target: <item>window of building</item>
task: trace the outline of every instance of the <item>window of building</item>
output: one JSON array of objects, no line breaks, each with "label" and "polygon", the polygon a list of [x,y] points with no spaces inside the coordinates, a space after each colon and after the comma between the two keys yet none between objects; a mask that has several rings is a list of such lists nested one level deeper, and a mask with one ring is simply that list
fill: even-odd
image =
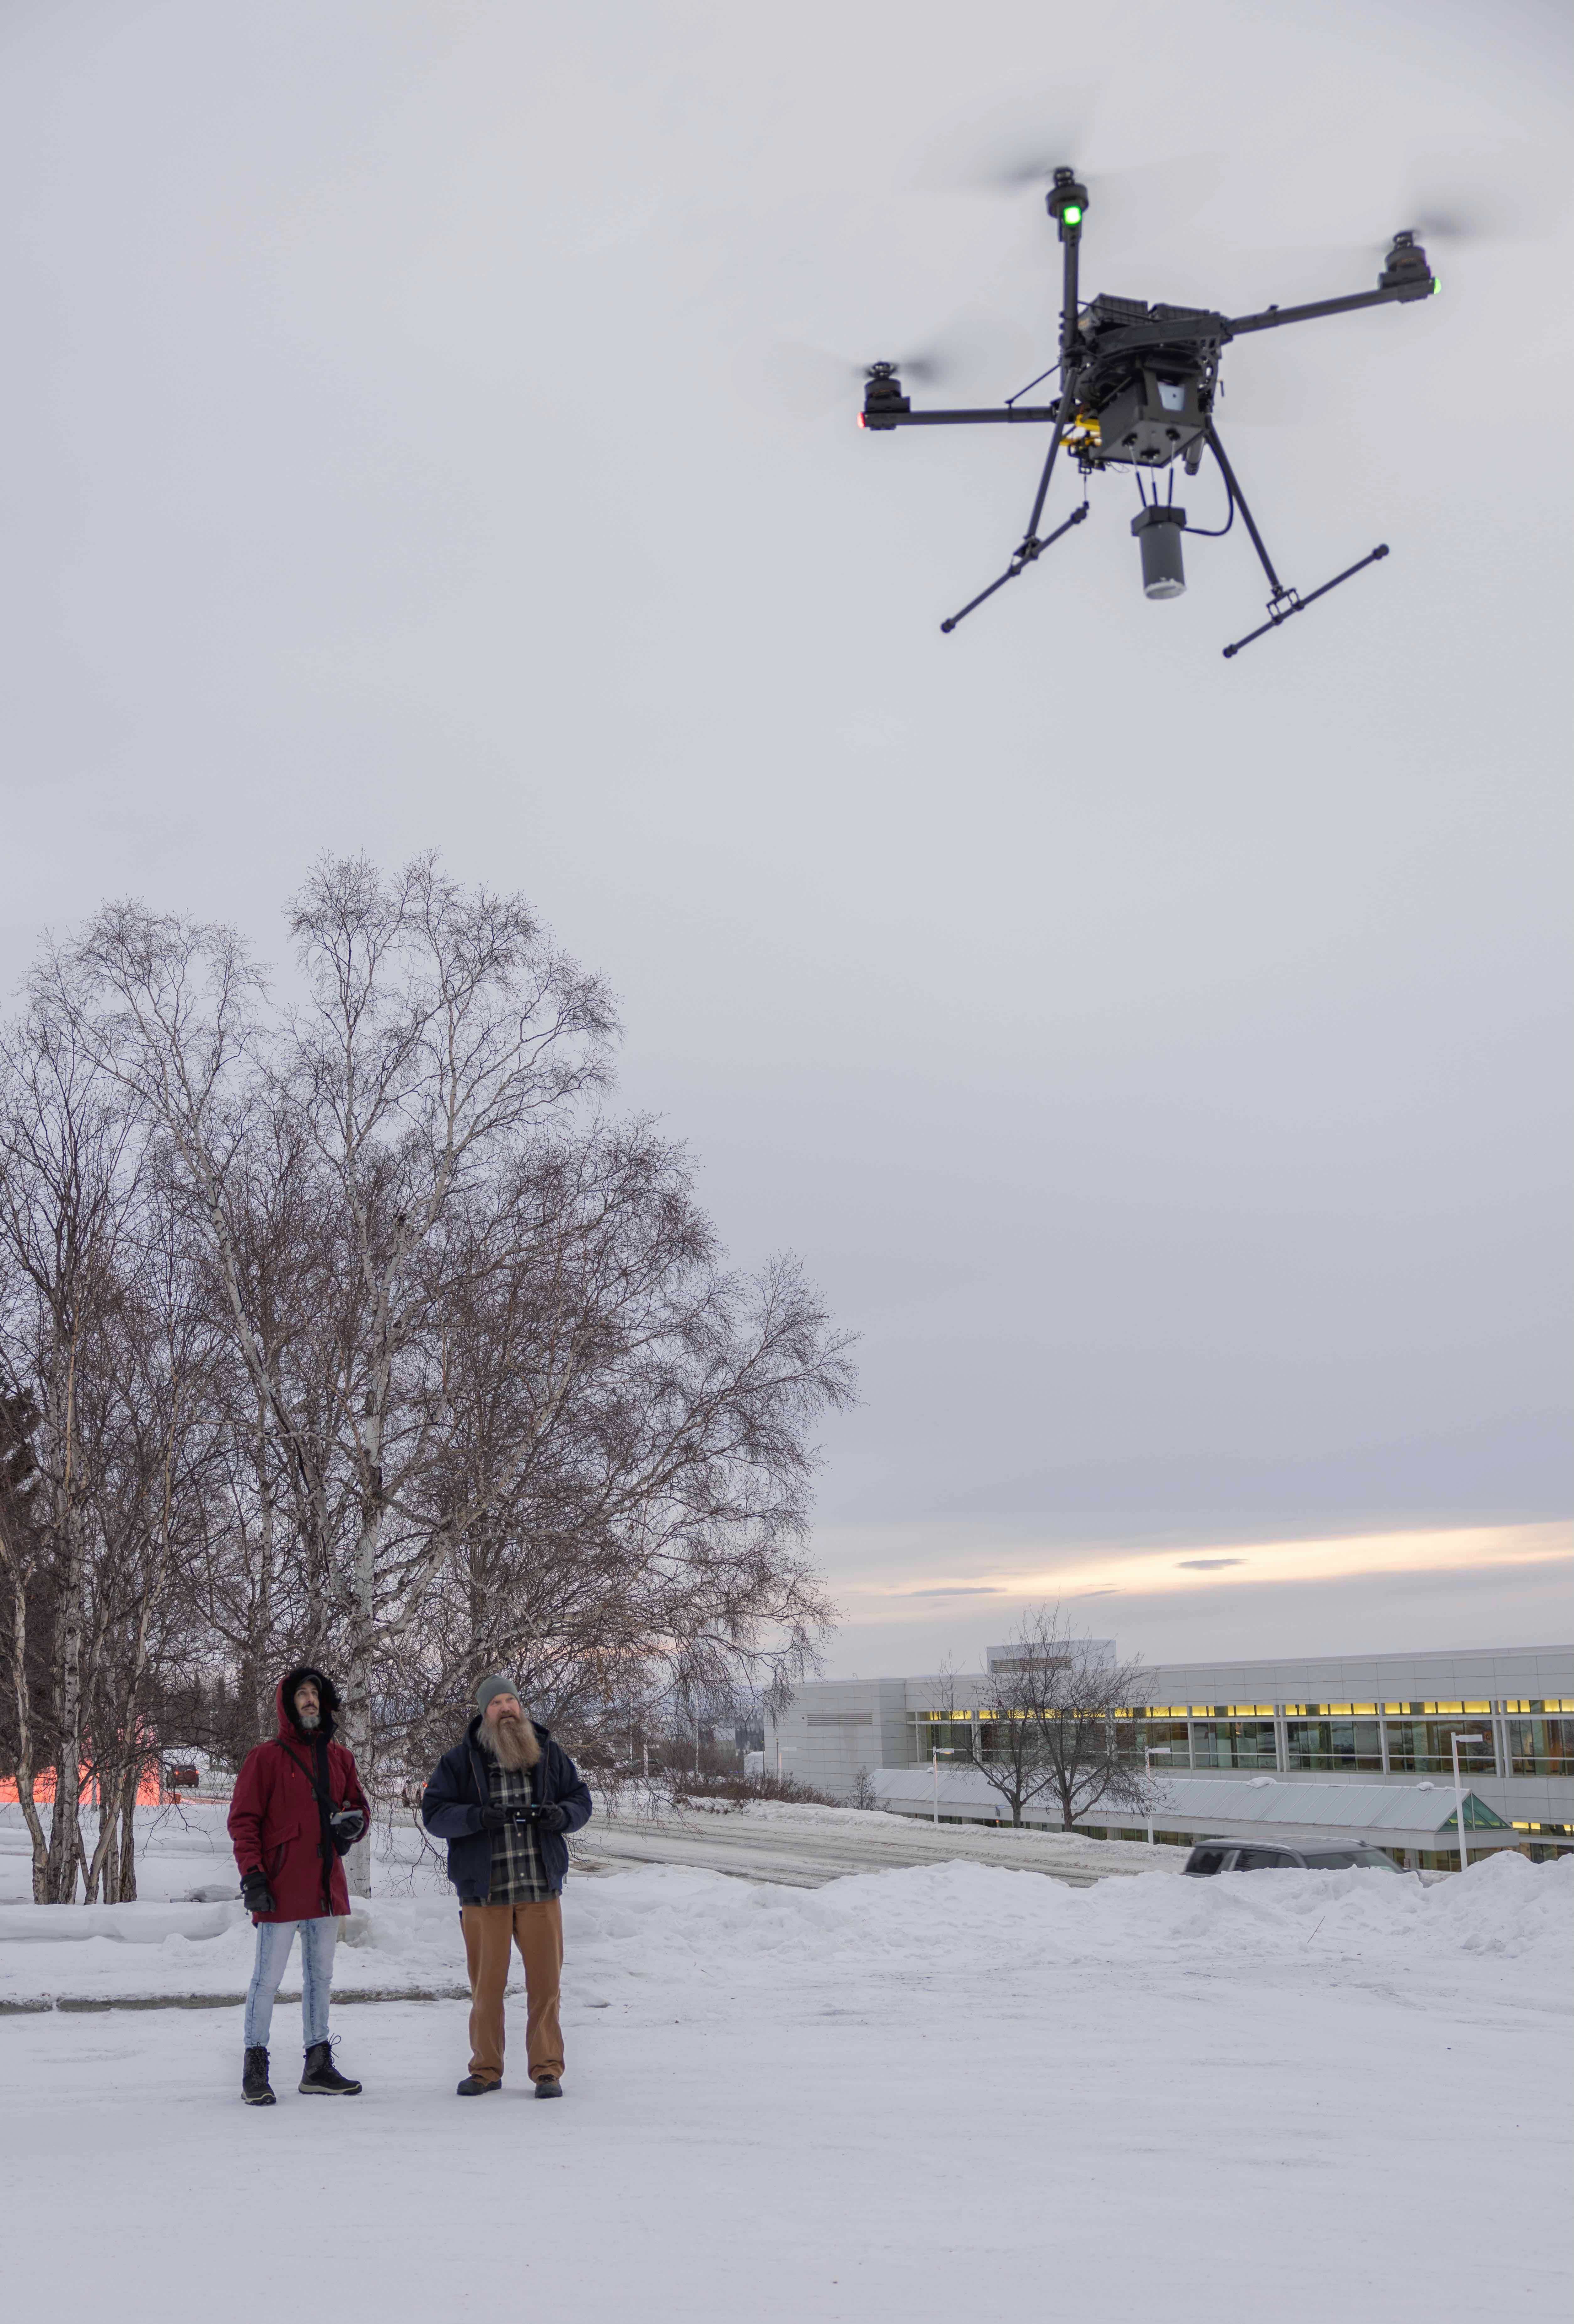
[{"label": "window of building", "polygon": [[[1450,1737],[1460,1730],[1461,1716],[1444,1718],[1389,1718],[1386,1722],[1390,1766],[1393,1771],[1430,1775],[1452,1774]],[[1471,1729],[1484,1737],[1479,1745],[1461,1746],[1459,1755],[1460,1773],[1492,1777],[1496,1771],[1490,1721]]]},{"label": "window of building", "polygon": [[1116,1729],[1121,1757],[1140,1768],[1145,1763],[1145,1751],[1164,1746],[1169,1756],[1155,1762],[1154,1775],[1187,1772],[1192,1766],[1186,1719],[1137,1713],[1128,1723],[1122,1721]]},{"label": "window of building", "polygon": [[965,1712],[953,1717],[943,1712],[909,1713],[908,1724],[915,1762],[928,1762],[936,1751],[964,1761],[971,1758],[973,1747],[971,1720]]},{"label": "window of building", "polygon": [[1378,1725],[1376,1718],[1321,1718],[1290,1719],[1286,1723],[1287,1765],[1291,1770],[1339,1772],[1381,1770],[1383,1763]]},{"label": "window of building", "polygon": [[1192,1765],[1199,1769],[1240,1769],[1254,1772],[1276,1769],[1277,1760],[1274,1720],[1270,1717],[1258,1719],[1215,1719],[1192,1721]]},{"label": "window of building", "polygon": [[1557,1718],[1523,1719],[1512,1717],[1506,1723],[1511,1773],[1517,1775],[1567,1775],[1574,1774],[1574,1720]]},{"label": "window of building", "polygon": [[[1456,1724],[1462,1719],[1471,1720],[1488,1717],[1492,1711],[1489,1701],[1437,1700],[1438,1701],[1388,1702],[1381,1705],[1385,1714],[1390,1717],[1422,1717],[1451,1719]],[[1325,1710],[1337,1710],[1341,1706],[1321,1706]],[[1369,1705],[1353,1707],[1370,1709]],[[1313,1710],[1319,1706],[1306,1706]]]}]

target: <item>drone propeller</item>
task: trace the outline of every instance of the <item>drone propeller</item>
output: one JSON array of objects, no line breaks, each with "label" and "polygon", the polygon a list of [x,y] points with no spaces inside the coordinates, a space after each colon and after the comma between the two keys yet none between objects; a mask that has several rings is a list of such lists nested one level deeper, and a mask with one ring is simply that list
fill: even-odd
[{"label": "drone propeller", "polygon": [[[1567,215],[1569,195],[1561,179],[1538,170],[1521,147],[1497,153],[1460,154],[1419,159],[1407,173],[1392,212],[1423,247],[1454,248],[1481,243],[1520,244],[1538,242],[1554,234]],[[1339,270],[1385,257],[1388,244],[1373,240],[1333,245],[1293,244],[1273,249],[1253,246],[1252,259],[1291,261],[1303,271],[1314,265],[1336,277]]]},{"label": "drone propeller", "polygon": [[1441,243],[1536,241],[1557,230],[1569,208],[1569,188],[1562,168],[1544,165],[1539,148],[1522,144],[1496,152],[1423,157],[1416,161],[1406,175],[1404,205],[1420,238]]},{"label": "drone propeller", "polygon": [[1514,237],[1500,225],[1477,209],[1473,215],[1455,207],[1413,209],[1407,213],[1411,221],[1408,229],[1422,245],[1430,243],[1452,244]]},{"label": "drone propeller", "polygon": [[796,419],[811,420],[850,408],[850,396],[859,392],[879,367],[890,369],[908,386],[931,386],[1016,372],[1031,355],[1031,346],[1020,332],[984,318],[963,317],[902,359],[887,358],[881,367],[802,341],[778,340],[769,349],[764,368],[778,401]]},{"label": "drone propeller", "polygon": [[1101,166],[1092,122],[1100,93],[1091,88],[1052,92],[1027,108],[1018,104],[964,131],[952,133],[927,154],[917,172],[917,183],[924,190],[1017,197],[1051,185],[1056,167],[1072,165],[1090,189],[1089,214],[1098,227],[1116,237],[1137,231],[1153,239],[1166,228],[1184,223],[1206,202],[1222,180],[1223,161],[1214,153],[1194,153],[1149,164],[1109,169]]},{"label": "drone propeller", "polygon": [[[1155,239],[1164,229],[1189,222],[1219,188],[1223,173],[1222,157],[1203,152],[1159,162],[1109,171],[1079,161],[1077,171],[1090,190],[1089,213],[1098,226],[1112,238],[1140,233]],[[1018,196],[1026,191],[1048,188],[1065,156],[1050,162],[1041,149],[1022,149],[1013,157],[1003,157],[999,169],[977,180],[977,190]]]},{"label": "drone propeller", "polygon": [[1055,167],[1088,151],[1099,92],[1090,85],[1045,91],[1030,102],[1017,101],[964,126],[953,126],[930,146],[916,169],[916,182],[925,191],[1020,193],[1040,180],[1048,184]]},{"label": "drone propeller", "polygon": [[[769,347],[765,359],[766,374],[779,402],[796,418],[811,420],[837,410],[845,410],[876,367],[809,343],[779,339]],[[943,349],[925,349],[893,366],[904,379],[929,385],[945,378],[954,368],[954,358]]]},{"label": "drone propeller", "polygon": [[954,375],[957,366],[954,361],[937,352],[921,352],[905,359],[872,363],[859,367],[864,379],[894,373],[923,384],[936,384]]}]

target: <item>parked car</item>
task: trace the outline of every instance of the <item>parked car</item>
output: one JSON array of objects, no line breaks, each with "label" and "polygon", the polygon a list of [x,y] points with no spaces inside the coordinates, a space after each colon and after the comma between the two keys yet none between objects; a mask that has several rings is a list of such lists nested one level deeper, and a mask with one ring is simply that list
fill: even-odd
[{"label": "parked car", "polygon": [[1226,1839],[1207,1840],[1192,1848],[1183,1868],[1189,1875],[1205,1876],[1228,1871],[1248,1871],[1269,1868],[1302,1868],[1323,1869],[1380,1868],[1396,1872],[1401,1869],[1387,1854],[1375,1847],[1356,1842],[1321,1848],[1309,1846],[1297,1849],[1282,1843],[1257,1841],[1244,1843]]}]

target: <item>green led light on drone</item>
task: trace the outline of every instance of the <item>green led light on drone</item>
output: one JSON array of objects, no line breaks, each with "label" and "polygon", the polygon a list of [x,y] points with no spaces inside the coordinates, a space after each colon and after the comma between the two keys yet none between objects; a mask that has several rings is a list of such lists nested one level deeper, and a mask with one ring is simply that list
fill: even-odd
[{"label": "green led light on drone", "polygon": [[1082,222],[1083,212],[1078,205],[1071,204],[1064,207],[1062,214],[1064,223],[1075,226]]}]

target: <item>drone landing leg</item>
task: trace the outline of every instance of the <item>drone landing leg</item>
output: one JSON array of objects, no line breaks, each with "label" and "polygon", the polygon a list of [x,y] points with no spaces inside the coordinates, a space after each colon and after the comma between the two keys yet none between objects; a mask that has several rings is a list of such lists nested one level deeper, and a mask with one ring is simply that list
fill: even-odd
[{"label": "drone landing leg", "polygon": [[1294,589],[1284,586],[1280,581],[1216,432],[1210,422],[1206,434],[1234,503],[1244,520],[1273,592],[1268,604],[1268,621],[1243,638],[1222,649],[1224,659],[1233,658],[1242,648],[1282,625],[1284,622],[1370,565],[1387,557],[1389,547],[1383,543],[1360,560],[1302,598]]},{"label": "drone landing leg", "polygon": [[[941,623],[942,633],[949,634],[962,620],[989,599],[1005,582],[1016,578],[1051,545],[1087,516],[1086,500],[1060,528],[1040,540],[1036,530],[1045,504],[1059,450],[1076,403],[1077,374],[1071,359],[1078,326],[1078,293],[1081,208],[1063,214],[1050,197],[1051,214],[1056,217],[1063,249],[1061,333],[1062,392],[1050,443],[1025,534],[1006,572],[954,615]],[[1064,170],[1057,174],[1057,189],[1063,179],[1067,186],[1064,200],[1085,204],[1086,192],[1071,182],[1071,173]]]},{"label": "drone landing leg", "polygon": [[1244,647],[1279,626],[1292,614],[1304,610],[1318,599],[1370,565],[1384,558],[1390,553],[1388,544],[1380,544],[1372,552],[1304,597],[1293,596],[1277,611],[1270,610],[1270,620],[1234,643],[1226,646],[1222,650],[1224,658],[1232,658]]},{"label": "drone landing leg", "polygon": [[1086,519],[1090,510],[1085,503],[1077,507],[1064,523],[1042,540],[1030,537],[1017,552],[1007,570],[957,613],[940,623],[942,632],[950,634],[962,619],[983,604],[1008,581],[1017,577],[1050,546]]},{"label": "drone landing leg", "polygon": [[1294,593],[1285,589],[1280,581],[1215,429],[1210,421],[1206,430],[1207,439],[1223,475],[1229,491],[1242,517],[1270,585],[1272,595],[1270,606],[1283,600],[1293,598]]}]

